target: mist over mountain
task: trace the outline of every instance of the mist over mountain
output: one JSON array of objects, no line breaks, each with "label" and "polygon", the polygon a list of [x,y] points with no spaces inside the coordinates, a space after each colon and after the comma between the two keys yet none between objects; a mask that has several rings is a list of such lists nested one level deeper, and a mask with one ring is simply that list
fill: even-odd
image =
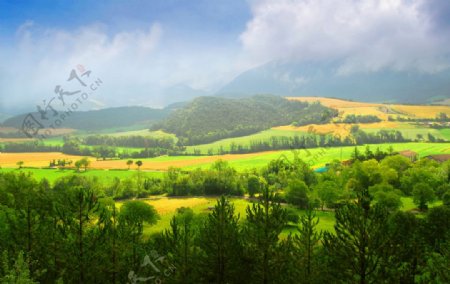
[{"label": "mist over mountain", "polygon": [[0,113],[0,123],[1,123],[5,120],[10,117],[10,115],[2,113]]},{"label": "mist over mountain", "polygon": [[390,68],[372,72],[345,73],[340,62],[331,62],[327,63],[311,62],[299,64],[279,61],[274,61],[242,73],[218,91],[216,95],[230,97],[239,97],[257,94],[273,94],[281,96],[311,96],[332,97],[370,102],[430,103],[450,97],[450,69],[435,73],[427,73],[415,71],[394,71]]},{"label": "mist over mountain", "polygon": [[[108,108],[100,110],[82,111],[72,112],[61,124],[58,128],[71,128],[85,130],[96,130],[120,127],[127,127],[135,125],[142,125],[142,127],[148,127],[155,122],[165,118],[168,114],[170,110],[159,109],[155,109],[144,107],[119,107],[117,108]],[[27,114],[22,114],[7,119],[3,122],[3,126],[21,128],[23,121]],[[36,119],[40,119],[40,115],[37,111],[30,114],[32,114]],[[49,115],[50,121],[53,119],[50,113]]]}]

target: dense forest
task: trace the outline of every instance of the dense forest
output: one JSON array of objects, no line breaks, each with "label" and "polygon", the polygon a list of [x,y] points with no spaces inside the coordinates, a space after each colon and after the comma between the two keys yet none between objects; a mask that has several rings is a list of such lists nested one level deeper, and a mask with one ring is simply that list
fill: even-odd
[{"label": "dense forest", "polygon": [[238,99],[227,99],[216,97],[202,97],[195,99],[184,107],[173,112],[163,121],[152,126],[152,129],[156,130],[161,129],[167,132],[176,134],[181,145],[192,145],[209,143],[220,139],[247,135],[271,128],[272,126],[293,124],[298,125],[305,125],[313,123],[319,124],[329,122],[333,117],[337,116],[337,111],[333,109],[327,108],[317,103],[312,104],[296,101],[290,101],[281,97],[265,95],[259,95],[248,98]]},{"label": "dense forest", "polygon": [[[172,168],[161,180],[150,181],[141,179],[138,172],[135,178],[127,180],[117,179],[109,185],[81,175],[66,176],[51,184],[45,180],[38,182],[31,176],[20,172],[0,173],[0,250],[2,254],[0,274],[1,283],[136,283],[144,280],[153,283],[420,283],[449,283],[450,256],[450,162],[441,164],[425,159],[414,163],[399,155],[388,155],[380,160],[372,159],[370,148],[364,153],[356,154],[352,166],[344,166],[337,162],[330,163],[326,172],[317,174],[295,154],[293,160],[283,157],[273,161],[261,170],[239,173],[220,160],[208,170],[198,170],[187,174]],[[118,206],[115,201],[119,195],[124,196],[124,190],[145,195],[145,186],[173,195],[196,194],[222,195],[210,212],[197,214],[188,208],[179,208],[165,231],[148,236],[144,234],[144,226],[152,226],[159,218],[156,210],[144,201],[127,199]],[[333,231],[318,231],[317,210],[334,210],[335,222]],[[227,195],[240,195],[245,193],[252,197],[244,215],[237,214]],[[418,209],[410,212],[400,211],[401,196],[411,196]],[[290,210],[291,206],[306,209],[301,216]],[[427,208],[433,200],[442,200],[440,206]],[[288,227],[291,233],[286,237],[281,237],[281,232]]]}]

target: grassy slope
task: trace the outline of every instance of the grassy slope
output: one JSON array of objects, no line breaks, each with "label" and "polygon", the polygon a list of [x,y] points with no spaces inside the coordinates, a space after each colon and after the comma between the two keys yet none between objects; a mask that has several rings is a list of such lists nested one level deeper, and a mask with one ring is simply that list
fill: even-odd
[{"label": "grassy slope", "polygon": [[262,140],[264,141],[269,139],[273,136],[288,136],[286,137],[302,136],[306,134],[306,132],[299,131],[293,130],[286,130],[270,129],[250,135],[233,138],[224,139],[214,142],[207,144],[191,146],[186,147],[186,153],[193,153],[194,149],[199,150],[205,155],[209,149],[213,149],[215,155],[221,146],[225,150],[229,150],[230,146],[232,142],[236,143],[238,145],[249,145],[251,141],[255,141]]},{"label": "grassy slope", "polygon": [[[285,126],[284,129],[280,129],[281,127],[275,129],[271,129],[250,135],[240,137],[224,139],[207,144],[188,146],[186,149],[186,153],[192,154],[195,150],[199,150],[203,154],[207,154],[209,149],[213,149],[213,154],[217,154],[221,146],[225,150],[229,150],[232,142],[238,145],[249,145],[251,141],[266,141],[273,136],[284,136],[291,137],[308,135],[306,130],[308,126],[299,128]],[[409,139],[416,139],[418,134],[422,134],[425,140],[429,132],[437,138],[450,140],[450,129],[444,129],[440,130],[415,126],[415,125],[408,123],[398,123],[400,127],[396,128],[388,128],[402,132],[403,136]],[[374,133],[382,130],[386,130],[386,128],[381,128],[373,127],[375,124],[360,124],[361,129],[369,133]],[[334,127],[328,131],[332,131],[335,129],[338,134],[342,127],[338,128]],[[321,128],[319,125],[317,129]],[[348,129],[350,129],[349,125]]]}]

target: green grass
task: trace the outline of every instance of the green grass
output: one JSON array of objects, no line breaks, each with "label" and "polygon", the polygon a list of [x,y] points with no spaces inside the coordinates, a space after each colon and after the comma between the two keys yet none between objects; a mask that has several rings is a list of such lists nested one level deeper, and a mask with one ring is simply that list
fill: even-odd
[{"label": "green grass", "polygon": [[[309,163],[310,162],[313,167],[320,167],[336,159],[341,160],[346,160],[350,158],[352,153],[354,150],[354,146],[348,146],[346,147],[341,147],[319,148],[303,150],[304,149],[298,150],[300,158]],[[432,154],[450,153],[450,143],[395,143],[397,144],[369,144],[369,145],[373,152],[378,147],[386,152],[391,145],[395,151],[410,150],[417,152],[421,158],[422,157]],[[228,161],[230,165],[239,171],[243,171],[247,169],[260,168],[268,164],[272,160],[276,159],[283,155],[290,159],[293,158],[293,151],[277,151],[275,152],[264,152],[259,155],[235,160]],[[212,162],[200,164],[187,167],[186,169],[205,168],[210,167]],[[359,151],[364,151],[366,146],[358,146]]]},{"label": "green grass", "polygon": [[63,146],[64,142],[62,137],[60,136],[56,137],[53,137],[45,139],[42,140],[44,144],[44,145],[59,146]]},{"label": "green grass", "polygon": [[[175,214],[175,211],[160,215],[161,219],[154,225],[146,225],[144,229],[144,235],[149,236],[153,234],[159,233],[170,227],[170,221]],[[316,230],[334,232],[334,227],[335,219],[333,211],[323,211],[317,210],[316,215],[319,219],[319,223]],[[241,224],[246,218],[246,209],[248,205],[251,205],[251,202],[245,199],[239,198],[232,198],[229,200],[234,204],[235,210],[235,215],[239,214]],[[207,214],[212,211],[207,208],[214,206],[216,203],[217,198],[207,197],[208,201],[208,204],[197,205],[191,207],[195,214]],[[402,197],[401,199],[403,204],[401,210],[404,211],[409,211],[416,210],[417,206],[413,202],[412,197]],[[282,231],[280,238],[286,238],[290,233],[294,234],[297,233],[297,229],[294,224],[290,224]],[[430,208],[442,205],[442,201],[437,201],[429,205]],[[301,215],[305,214],[305,210],[301,210],[288,206],[296,210]],[[419,216],[423,216],[422,212]]]},{"label": "green grass", "polygon": [[150,125],[146,124],[134,124],[130,126],[115,127],[111,128],[107,128],[99,130],[92,130],[94,131],[88,130],[78,130],[77,133],[81,135],[102,135],[115,133],[133,131],[148,131]]},{"label": "green grass", "polygon": [[[170,227],[170,221],[176,213],[174,211],[159,215],[161,216],[160,220],[154,225],[146,225],[144,229],[144,234],[147,236],[164,231]],[[320,231],[325,231],[334,232],[335,217],[333,211],[322,211],[318,210],[315,215],[319,218],[319,222],[317,228]],[[239,198],[230,198],[235,207],[235,214],[240,216],[240,222],[243,222],[246,218],[246,209],[248,205],[251,205],[251,202],[245,199]],[[211,211],[207,208],[214,206],[216,203],[217,198],[207,197],[208,203],[194,206],[191,207],[195,214],[207,214]],[[401,209],[403,211],[409,211],[416,210],[416,206],[411,197],[403,197],[401,198],[403,205]],[[285,228],[281,234],[281,238],[287,237],[290,233],[295,234],[297,231],[295,224],[291,224]],[[442,205],[442,201],[438,201],[429,205],[430,208]],[[297,211],[299,215],[304,215],[306,211],[297,209],[291,206],[287,206]],[[422,212],[419,216],[423,216]]]},{"label": "green grass", "polygon": [[[411,139],[417,139],[418,134],[422,135],[425,140],[429,139],[427,138],[428,134],[432,134],[435,137],[441,139],[446,139],[450,140],[450,137],[446,137],[446,136],[442,134],[442,132],[436,129],[420,127],[415,127],[414,125],[410,125],[410,127],[401,126],[403,127],[393,129],[401,132],[404,138]],[[365,132],[370,133],[375,133],[381,130],[385,130],[386,129],[378,128],[374,128],[372,129],[364,129]]]},{"label": "green grass", "polygon": [[150,131],[147,129],[140,129],[142,130],[127,131],[123,132],[119,132],[105,133],[105,135],[107,135],[116,137],[125,136],[143,136],[148,137],[159,138],[168,137],[176,139],[176,138],[175,134],[170,134],[160,130],[156,131]]},{"label": "green grass", "polygon": [[271,129],[253,134],[247,136],[243,136],[234,138],[230,138],[224,139],[207,144],[191,146],[186,147],[186,153],[192,153],[196,150],[200,150],[202,154],[207,154],[209,149],[213,149],[213,154],[217,154],[221,146],[225,150],[229,150],[230,146],[233,142],[238,145],[249,146],[251,141],[265,141],[269,139],[273,136],[285,136],[290,137],[299,136],[303,136],[307,134],[306,132],[297,131],[293,130],[286,130]]},{"label": "green grass", "polygon": [[[144,229],[144,235],[149,236],[161,232],[170,227],[170,221],[176,213],[175,211],[164,214],[160,214],[160,220],[154,225],[146,225]],[[327,212],[317,211],[317,216],[320,220],[317,228],[318,230],[322,230],[333,231],[334,221],[334,212]],[[251,205],[251,201],[245,199],[237,198],[230,198],[231,202],[235,205],[235,214],[240,216],[240,223],[244,222],[246,218],[246,210],[247,206]],[[217,198],[211,197],[207,197],[208,203],[194,206],[190,207],[195,214],[207,214],[211,211],[207,207],[213,207],[216,203]],[[282,231],[281,237],[287,237],[291,233],[296,233],[296,230],[294,226],[288,226]],[[304,210],[294,209],[300,214],[304,214]]]},{"label": "green grass", "polygon": [[[402,211],[406,211],[417,210],[417,206],[414,204],[413,199],[414,198],[408,197],[402,197],[401,199],[402,205],[401,209]],[[443,204],[442,201],[439,200],[429,204],[428,207],[431,208],[442,205]]]},{"label": "green grass", "polygon": [[450,128],[445,128],[447,129],[443,129],[439,130],[441,136],[445,139],[450,140]]},{"label": "green grass", "polygon": [[[157,233],[161,232],[170,227],[170,221],[176,213],[176,211],[160,215],[160,219],[155,225],[149,226],[145,226],[144,230],[144,234],[148,236]],[[232,198],[231,200],[235,207],[235,213],[241,215],[241,221],[243,220],[242,217],[246,217],[246,208],[250,203],[244,199]],[[205,214],[209,213],[208,207],[215,206],[217,198],[207,197],[209,203],[195,206],[191,207],[195,214]]]},{"label": "green grass", "polygon": [[[21,172],[30,173],[37,180],[41,180],[45,177],[50,183],[54,183],[57,179],[68,175],[73,174],[90,177],[96,177],[102,182],[107,184],[111,182],[115,177],[122,179],[131,178],[137,175],[139,173],[135,170],[97,170],[91,169],[86,172],[80,171],[82,172],[78,173],[74,170],[44,169],[32,169],[26,168],[20,169],[5,168],[1,168],[0,172]],[[151,172],[141,171],[141,175],[145,177],[151,177],[162,178],[165,174],[162,172]]]}]

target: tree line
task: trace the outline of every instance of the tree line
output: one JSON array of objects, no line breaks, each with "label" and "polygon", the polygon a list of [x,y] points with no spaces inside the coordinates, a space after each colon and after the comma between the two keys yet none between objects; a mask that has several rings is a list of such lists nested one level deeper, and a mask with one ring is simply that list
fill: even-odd
[{"label": "tree line", "polygon": [[174,149],[176,145],[173,137],[152,137],[135,135],[127,136],[120,136],[116,137],[109,135],[91,135],[82,138],[80,142],[82,144],[93,146],[98,146],[107,145],[113,147],[120,147],[143,148],[157,148]]},{"label": "tree line", "polygon": [[[209,155],[240,154],[251,153],[274,150],[309,149],[327,147],[332,147],[351,146],[369,144],[400,143],[409,142],[413,142],[413,140],[404,137],[400,131],[392,130],[381,130],[374,133],[369,133],[362,130],[357,126],[352,126],[349,135],[344,137],[337,135],[312,134],[289,136],[272,136],[267,139],[255,140],[251,140],[246,144],[240,144],[233,142],[230,143],[228,149],[220,145],[217,149],[209,148],[205,154],[199,149],[193,148],[192,152],[185,152],[185,155]],[[428,142],[445,142],[444,140],[435,138],[433,135],[428,135]],[[174,155],[180,155],[178,152]]]},{"label": "tree line", "polygon": [[382,120],[378,117],[374,115],[360,115],[350,114],[346,116],[345,117],[345,118],[340,122],[349,124],[362,123],[372,123],[381,122]]},{"label": "tree line", "polygon": [[390,121],[409,122],[450,122],[450,118],[446,113],[442,112],[439,112],[434,119],[432,118],[415,118],[400,116],[395,117],[391,116],[388,117],[389,122]]}]

